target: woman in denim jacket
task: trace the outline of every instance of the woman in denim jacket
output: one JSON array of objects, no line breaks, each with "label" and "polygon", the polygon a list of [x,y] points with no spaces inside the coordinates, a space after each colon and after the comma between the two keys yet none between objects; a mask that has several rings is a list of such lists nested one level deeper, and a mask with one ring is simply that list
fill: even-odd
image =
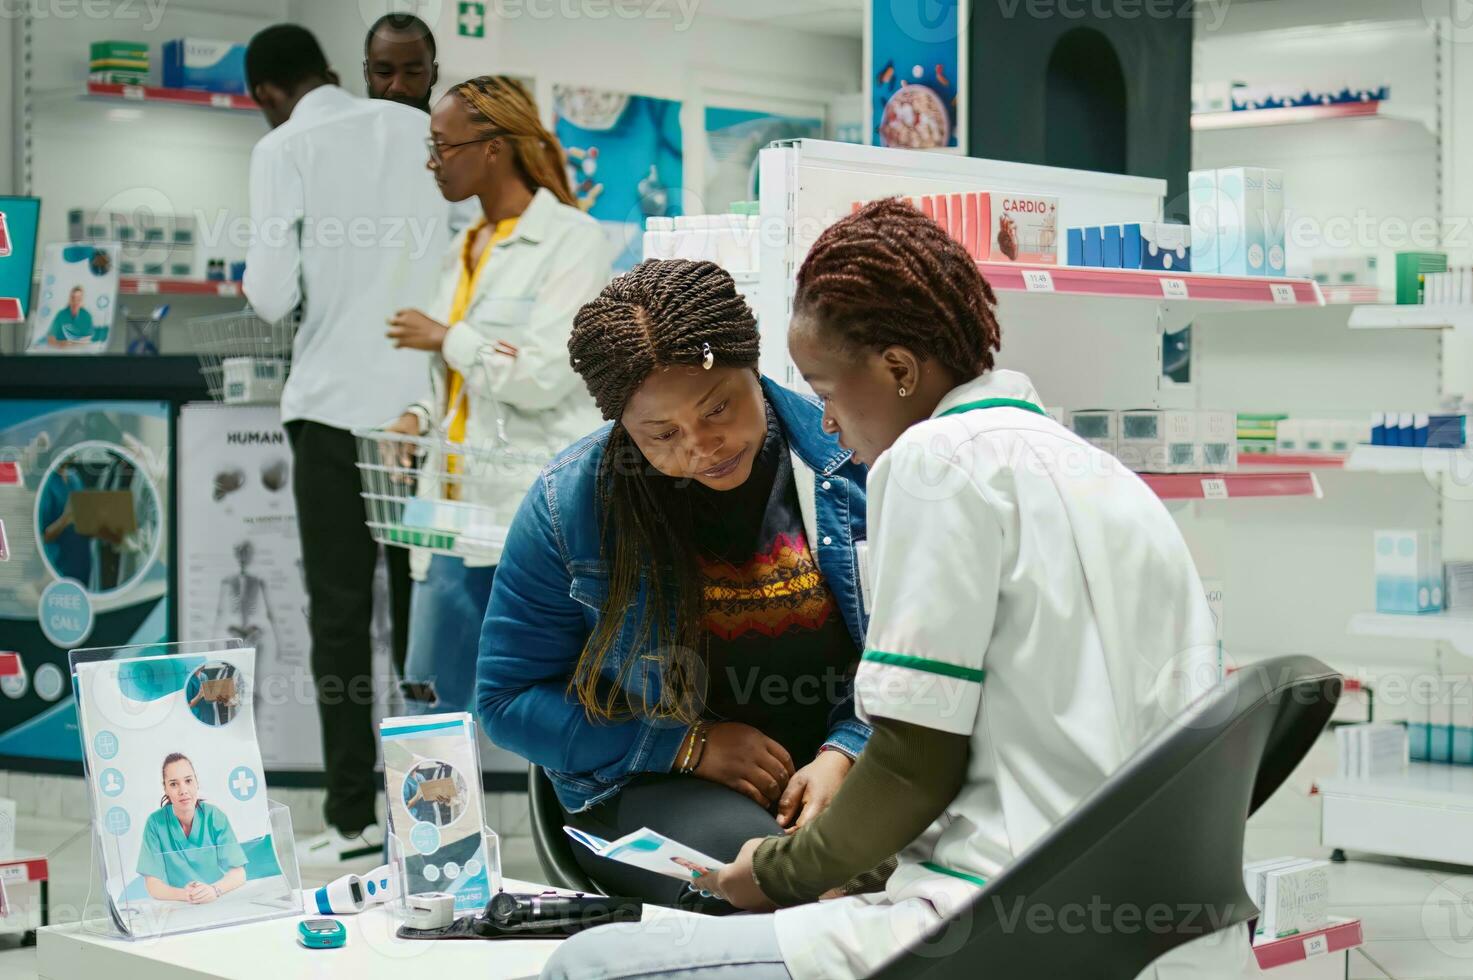
[{"label": "woman in denim jacket", "polygon": [[[821,406],[759,375],[756,320],[728,274],[712,263],[648,261],[613,282],[577,315],[569,347],[572,361],[609,424],[565,451],[541,473],[511,526],[487,612],[479,652],[477,700],[484,727],[495,742],[546,768],[571,825],[610,840],[646,826],[726,862],[748,838],[802,827],[827,806],[870,733],[853,713],[852,681],[867,625],[859,578],[865,528],[864,470],[821,429]],[[717,912],[731,910],[721,901],[700,901],[682,882],[574,850],[586,871],[612,893]]]}]

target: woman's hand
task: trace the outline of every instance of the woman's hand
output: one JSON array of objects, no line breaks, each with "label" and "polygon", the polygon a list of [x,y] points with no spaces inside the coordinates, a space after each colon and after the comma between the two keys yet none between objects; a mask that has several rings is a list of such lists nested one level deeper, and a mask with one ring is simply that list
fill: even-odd
[{"label": "woman's hand", "polygon": [[720,722],[709,727],[706,744],[694,773],[698,777],[726,786],[748,797],[766,810],[780,797],[795,768],[791,757],[785,748],[752,726],[737,722]]},{"label": "woman's hand", "polygon": [[713,881],[703,880],[700,884],[738,909],[749,911],[773,911],[777,906],[761,890],[757,883],[753,870],[755,852],[766,838],[753,838],[744,844],[735,859],[717,872]]},{"label": "woman's hand", "polygon": [[214,886],[195,881],[188,884],[185,890],[188,901],[192,904],[199,905],[213,903],[219,896]]},{"label": "woman's hand", "polygon": [[[395,465],[402,469],[411,469],[414,465],[416,447],[414,443],[383,440],[380,445],[380,460],[393,460]],[[385,428],[386,432],[415,437],[421,436],[421,420],[417,413],[406,411],[399,418]]]},{"label": "woman's hand", "polygon": [[813,761],[794,774],[783,793],[778,806],[777,823],[791,833],[804,826],[829,806],[853,764],[849,757],[838,751],[822,751]]},{"label": "woman's hand", "polygon": [[388,321],[390,328],[386,336],[393,341],[396,349],[406,348],[434,352],[441,352],[449,328],[416,309],[400,309]]},{"label": "woman's hand", "polygon": [[74,524],[74,517],[69,500],[61,515],[46,528],[43,536],[46,543],[54,543],[66,530]]}]

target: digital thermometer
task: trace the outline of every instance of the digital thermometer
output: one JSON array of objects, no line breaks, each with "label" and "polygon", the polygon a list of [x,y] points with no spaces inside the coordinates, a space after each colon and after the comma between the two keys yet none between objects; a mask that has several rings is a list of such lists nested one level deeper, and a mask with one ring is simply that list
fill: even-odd
[{"label": "digital thermometer", "polygon": [[308,907],[323,915],[331,915],[357,913],[370,906],[386,902],[397,896],[397,874],[393,865],[384,865],[362,876],[350,874],[341,877],[316,890],[312,894]]}]

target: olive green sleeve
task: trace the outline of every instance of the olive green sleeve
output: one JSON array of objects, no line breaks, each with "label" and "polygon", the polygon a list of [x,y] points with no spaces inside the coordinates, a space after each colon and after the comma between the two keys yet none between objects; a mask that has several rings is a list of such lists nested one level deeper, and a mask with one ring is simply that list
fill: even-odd
[{"label": "olive green sleeve", "polygon": [[781,906],[803,904],[880,867],[923,833],[940,816],[961,790],[966,775],[970,737],[888,719],[876,719],[869,741],[828,809],[796,833],[767,840],[755,851],[754,873],[761,890]]}]

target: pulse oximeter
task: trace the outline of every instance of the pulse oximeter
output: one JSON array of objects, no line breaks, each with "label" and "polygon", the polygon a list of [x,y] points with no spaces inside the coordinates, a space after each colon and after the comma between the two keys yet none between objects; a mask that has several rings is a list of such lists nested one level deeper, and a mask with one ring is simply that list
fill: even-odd
[{"label": "pulse oximeter", "polygon": [[343,947],[346,943],[347,931],[342,923],[333,919],[320,918],[303,920],[298,923],[299,941],[303,946],[312,949],[327,949]]}]

